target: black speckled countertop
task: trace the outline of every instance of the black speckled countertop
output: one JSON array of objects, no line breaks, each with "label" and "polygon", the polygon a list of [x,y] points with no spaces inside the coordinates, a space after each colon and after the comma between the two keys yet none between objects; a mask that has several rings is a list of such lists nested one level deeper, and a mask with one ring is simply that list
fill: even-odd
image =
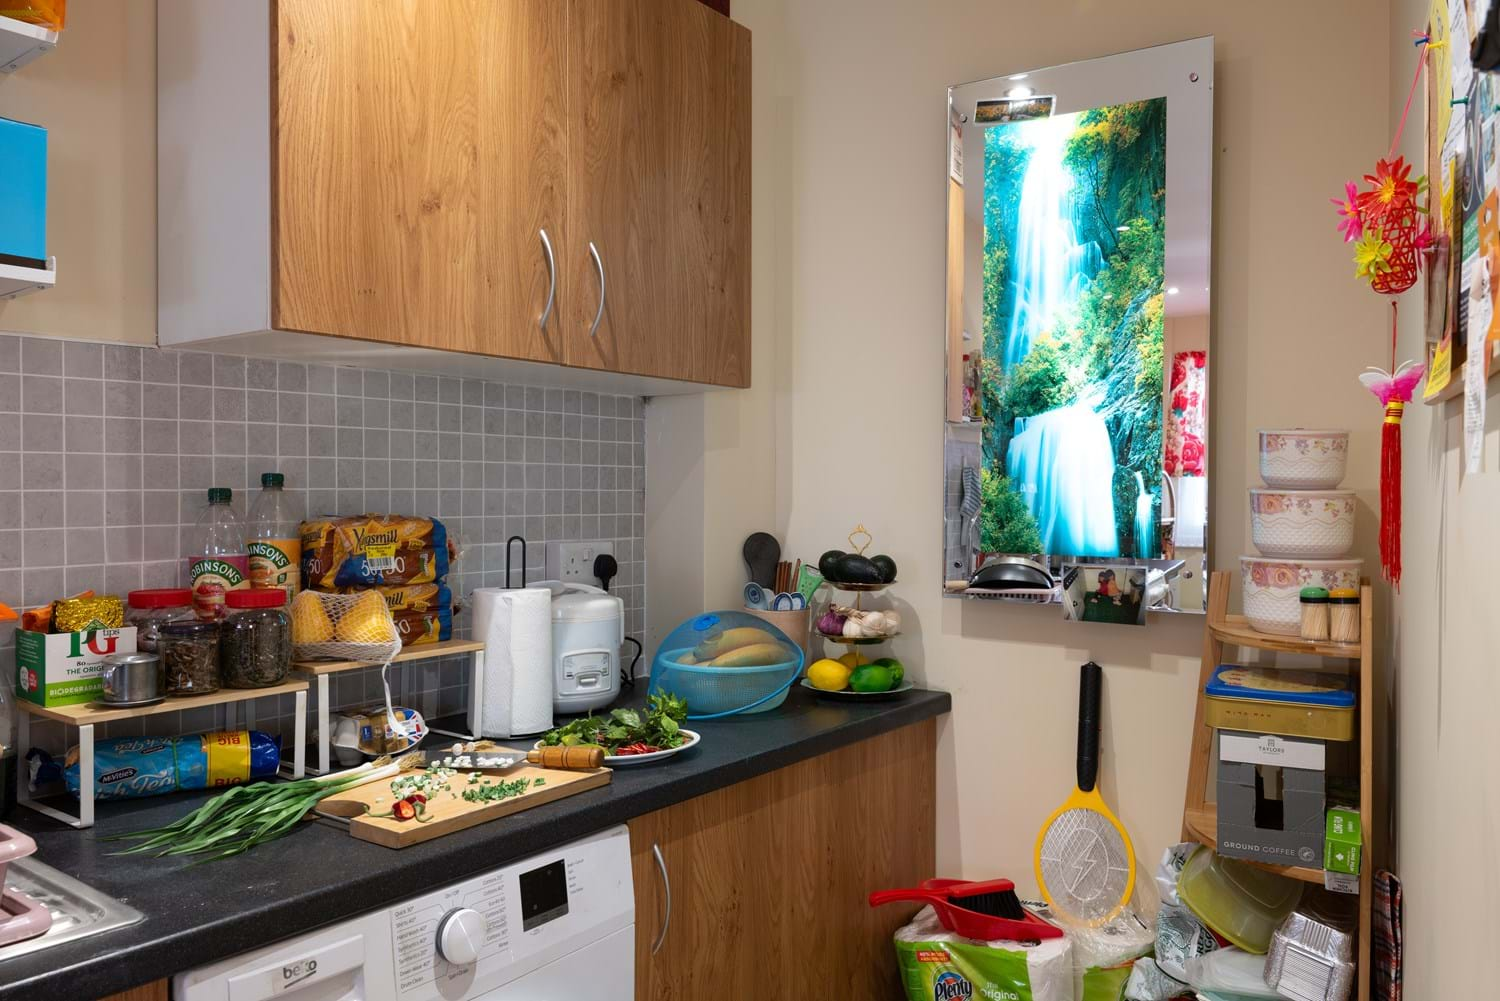
[{"label": "black speckled countertop", "polygon": [[36,858],[145,913],[145,920],[129,927],[0,962],[0,1001],[87,1001],[244,952],[413,896],[650,812],[844,746],[948,712],[952,701],[946,692],[914,690],[902,699],[855,704],[825,701],[795,686],[783,706],[769,713],[688,724],[704,735],[701,744],[663,763],[616,770],[610,785],[398,851],[354,840],[345,830],[314,822],[275,843],[228,860],[195,866],[181,860],[107,856],[115,845],[99,842],[100,836],[168,824],[198,805],[204,796],[174,795],[133,803],[101,804],[96,828],[78,832],[21,807],[8,821],[36,838]]}]

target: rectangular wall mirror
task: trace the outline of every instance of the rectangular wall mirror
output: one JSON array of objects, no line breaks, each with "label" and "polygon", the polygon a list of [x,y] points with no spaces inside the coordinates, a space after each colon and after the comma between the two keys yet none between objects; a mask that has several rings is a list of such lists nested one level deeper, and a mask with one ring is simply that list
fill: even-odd
[{"label": "rectangular wall mirror", "polygon": [[1025,70],[949,89],[948,120],[944,578],[948,594],[997,600],[1059,601],[1067,568],[1077,564],[1145,566],[1145,604],[1154,610],[1203,611],[1206,591],[1207,523],[1213,39],[1209,37],[1039,70]]}]

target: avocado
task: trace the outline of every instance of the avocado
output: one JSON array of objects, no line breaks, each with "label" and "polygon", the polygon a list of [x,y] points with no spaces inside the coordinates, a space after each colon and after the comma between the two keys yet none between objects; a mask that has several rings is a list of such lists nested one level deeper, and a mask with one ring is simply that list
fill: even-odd
[{"label": "avocado", "polygon": [[833,574],[830,579],[838,583],[853,584],[878,584],[882,582],[880,573],[872,561],[858,554],[847,554],[836,560],[833,569]]},{"label": "avocado", "polygon": [[895,581],[897,574],[897,565],[889,555],[881,554],[873,557],[870,561],[876,568],[880,575],[881,582],[889,584]]},{"label": "avocado", "polygon": [[844,551],[834,549],[825,552],[818,561],[818,570],[823,577],[828,580],[835,580],[835,566],[838,560],[846,555]]}]

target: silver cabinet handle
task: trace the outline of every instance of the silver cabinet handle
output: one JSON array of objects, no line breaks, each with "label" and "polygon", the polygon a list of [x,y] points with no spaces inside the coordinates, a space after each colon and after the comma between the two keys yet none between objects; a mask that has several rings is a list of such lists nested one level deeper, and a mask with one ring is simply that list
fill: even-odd
[{"label": "silver cabinet handle", "polygon": [[545,229],[540,229],[539,233],[542,246],[546,256],[549,272],[549,290],[546,303],[539,319],[539,327],[544,333],[553,308],[556,288],[556,274],[555,259],[551,242]]},{"label": "silver cabinet handle", "polygon": [[665,911],[660,931],[652,947],[651,954],[655,955],[663,945],[669,929],[672,905],[670,880],[667,871],[663,855],[658,844],[653,843],[653,854],[660,873],[664,891]]},{"label": "silver cabinet handle", "polygon": [[589,332],[591,338],[595,336],[604,312],[606,299],[606,282],[604,268],[601,257],[595,244],[591,241],[589,245],[589,250],[598,272],[599,284],[599,301],[597,311]]}]

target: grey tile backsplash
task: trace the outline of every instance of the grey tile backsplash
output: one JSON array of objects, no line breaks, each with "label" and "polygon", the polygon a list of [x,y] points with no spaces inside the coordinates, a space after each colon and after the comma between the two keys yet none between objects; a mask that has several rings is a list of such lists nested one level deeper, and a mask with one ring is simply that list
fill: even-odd
[{"label": "grey tile backsplash", "polygon": [[[612,540],[621,571],[612,588],[626,603],[627,631],[639,638],[644,629],[644,423],[641,399],[444,377],[0,334],[0,600],[18,608],[88,588],[112,593],[182,584],[184,545],[212,486],[230,486],[241,516],[258,491],[261,472],[281,471],[299,511],[315,515],[387,512],[439,517],[457,538],[463,551],[448,580],[454,595],[463,599],[474,587],[503,585],[507,537],[526,537],[530,580],[544,576],[544,542],[581,539]],[[430,716],[458,711],[467,703],[466,660],[392,669],[410,673],[403,683],[417,709]],[[110,734],[194,732],[219,724],[209,710],[110,724]],[[374,670],[336,677],[333,702],[340,707],[374,701],[380,692],[379,672]],[[290,734],[291,696],[256,705],[256,727]],[[58,724],[34,724],[32,743],[59,751],[67,740]],[[0,659],[9,678],[14,659],[14,625],[0,630]],[[468,635],[469,614],[455,616],[455,635]]]}]

